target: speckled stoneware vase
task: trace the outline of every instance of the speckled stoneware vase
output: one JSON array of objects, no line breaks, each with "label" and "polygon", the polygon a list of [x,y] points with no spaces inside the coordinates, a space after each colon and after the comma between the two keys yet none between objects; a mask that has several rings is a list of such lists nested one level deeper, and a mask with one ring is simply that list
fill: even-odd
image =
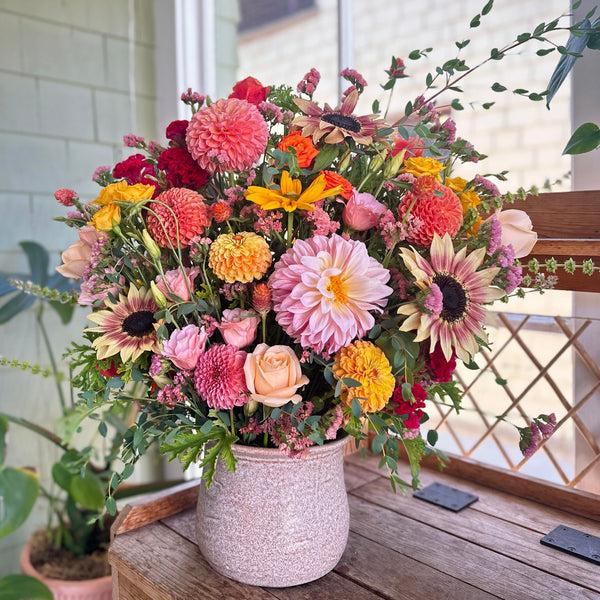
[{"label": "speckled stoneware vase", "polygon": [[280,450],[234,445],[233,450],[237,459],[236,473],[229,473],[219,461],[212,486],[208,490],[202,484],[199,492],[197,516],[197,540],[201,552],[215,570],[234,580],[255,586],[284,587],[302,584],[320,578],[333,569],[343,554],[347,541],[349,526],[349,511],[343,471],[343,457],[348,438],[320,446],[311,447],[306,458],[288,458]]}]

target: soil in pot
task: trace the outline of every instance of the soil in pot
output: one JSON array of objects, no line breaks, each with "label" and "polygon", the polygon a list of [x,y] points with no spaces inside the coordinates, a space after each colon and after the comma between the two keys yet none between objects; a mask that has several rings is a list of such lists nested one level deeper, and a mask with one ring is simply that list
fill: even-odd
[{"label": "soil in pot", "polygon": [[79,581],[100,578],[111,574],[108,560],[108,542],[93,552],[83,556],[78,556],[64,548],[55,548],[49,540],[45,531],[37,531],[30,540],[30,560],[33,567],[42,575],[47,578],[64,580]]}]

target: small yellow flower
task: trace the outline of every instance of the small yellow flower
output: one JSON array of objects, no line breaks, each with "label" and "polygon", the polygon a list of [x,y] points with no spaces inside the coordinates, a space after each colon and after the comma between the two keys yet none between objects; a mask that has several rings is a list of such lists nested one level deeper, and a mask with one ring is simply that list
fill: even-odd
[{"label": "small yellow flower", "polygon": [[245,193],[246,199],[251,201],[258,205],[264,210],[282,209],[289,213],[298,209],[302,210],[313,211],[316,202],[327,197],[339,194],[342,190],[341,186],[327,189],[325,176],[321,173],[303,193],[301,180],[291,178],[288,171],[282,171],[279,188],[272,189],[259,186],[250,186]]},{"label": "small yellow flower", "polygon": [[440,174],[445,167],[444,164],[439,161],[429,157],[410,157],[403,162],[402,172],[411,174],[417,177],[427,176],[432,176],[439,180],[440,178]]},{"label": "small yellow flower", "polygon": [[141,184],[130,185],[123,180],[104,187],[98,196],[92,203],[103,207],[92,216],[91,223],[97,230],[106,231],[111,230],[115,224],[119,224],[121,219],[120,207],[115,202],[126,202],[135,203],[143,200],[152,198],[155,190],[154,186]]},{"label": "small yellow flower", "polygon": [[356,387],[342,386],[342,401],[350,406],[353,398],[358,397],[363,412],[367,413],[380,411],[384,408],[393,393],[395,385],[395,379],[392,373],[391,365],[382,350],[370,342],[358,340],[342,349],[337,353],[333,367],[333,372],[338,379],[349,378],[359,382],[363,385]]},{"label": "small yellow flower", "polygon": [[273,259],[266,240],[253,232],[241,232],[236,234],[231,233],[219,235],[210,247],[208,264],[218,278],[228,283],[240,282],[245,283],[262,278],[270,266]]},{"label": "small yellow flower", "polygon": [[[451,189],[458,195],[463,210],[463,214],[466,215],[471,208],[475,209],[481,204],[481,198],[472,188],[467,190],[468,181],[460,177],[456,177],[452,178],[446,178],[445,183]],[[478,230],[482,219],[479,215],[475,222],[467,233],[473,236]]]}]

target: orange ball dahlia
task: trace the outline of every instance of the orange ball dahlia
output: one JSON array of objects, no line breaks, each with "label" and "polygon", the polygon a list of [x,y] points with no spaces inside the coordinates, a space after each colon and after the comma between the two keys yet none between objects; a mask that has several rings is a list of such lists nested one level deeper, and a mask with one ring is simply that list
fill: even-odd
[{"label": "orange ball dahlia", "polygon": [[178,242],[180,246],[184,247],[189,245],[192,238],[203,233],[205,228],[210,224],[209,208],[204,202],[202,196],[196,192],[185,188],[171,188],[158,196],[149,206],[152,211],[146,218],[147,228],[154,240],[162,247],[177,246]]},{"label": "orange ball dahlia", "polygon": [[419,179],[421,184],[405,195],[398,209],[400,220],[410,208],[410,214],[417,219],[416,226],[412,228],[407,238],[411,243],[429,247],[435,234],[442,236],[447,233],[452,237],[456,236],[463,222],[463,212],[461,203],[457,195],[446,186],[439,183],[432,176],[426,176]]},{"label": "orange ball dahlia", "polygon": [[319,152],[314,145],[312,139],[309,137],[305,137],[298,131],[289,134],[283,137],[278,146],[278,149],[284,152],[289,152],[291,148],[294,150],[297,158],[299,168],[308,168],[312,163]]},{"label": "orange ball dahlia", "polygon": [[231,233],[219,235],[210,247],[208,264],[218,278],[228,283],[240,282],[245,283],[260,279],[265,275],[272,262],[272,256],[266,240],[253,232],[241,232],[236,234]]},{"label": "orange ball dahlia", "polygon": [[250,168],[260,157],[266,148],[269,132],[267,124],[256,107],[245,100],[234,98],[220,100],[201,109],[193,115],[186,131],[186,142],[189,152],[202,168],[211,173],[223,171],[243,171]]}]

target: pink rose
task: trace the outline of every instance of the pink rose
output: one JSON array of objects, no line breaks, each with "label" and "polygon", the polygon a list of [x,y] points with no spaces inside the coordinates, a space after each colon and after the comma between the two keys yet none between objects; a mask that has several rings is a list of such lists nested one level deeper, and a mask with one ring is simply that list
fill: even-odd
[{"label": "pink rose", "polygon": [[533,229],[532,221],[525,211],[514,209],[502,210],[496,214],[497,218],[501,225],[502,229],[501,241],[502,245],[510,245],[514,248],[516,258],[522,258],[528,255],[532,250],[537,240],[537,234]]},{"label": "pink rose", "polygon": [[269,346],[265,344],[259,344],[252,353],[247,354],[244,366],[246,385],[250,392],[252,400],[262,403],[270,407],[279,407],[291,401],[295,404],[301,400],[301,396],[297,393],[297,389],[310,381],[302,373],[299,359],[290,347],[281,345]]},{"label": "pink rose", "polygon": [[343,211],[342,217],[345,224],[356,231],[365,231],[375,226],[386,210],[385,205],[376,200],[372,194],[366,193],[360,193],[353,189],[352,197],[348,200]]},{"label": "pink rose", "polygon": [[169,339],[163,344],[162,355],[167,358],[176,366],[180,369],[188,371],[194,369],[200,355],[204,350],[207,338],[204,328],[199,328],[195,325],[188,325],[180,329],[174,330]]},{"label": "pink rose", "polygon": [[193,292],[193,288],[194,281],[199,272],[199,268],[194,267],[182,270],[181,268],[170,270],[165,272],[164,277],[158,276],[155,282],[159,290],[164,294],[167,299],[171,300],[171,296],[176,296],[187,303],[191,298],[191,292]]},{"label": "pink rose", "polygon": [[73,244],[62,253],[61,257],[63,264],[57,267],[56,270],[65,277],[78,279],[81,278],[85,270],[89,264],[93,248],[99,240],[107,238],[106,234],[98,231],[93,227],[89,226],[85,226],[79,229],[79,240]]},{"label": "pink rose", "polygon": [[222,320],[218,327],[225,342],[240,349],[249,345],[255,340],[258,325],[260,321],[259,317],[251,311],[246,311],[238,308],[236,309],[224,309]]}]

